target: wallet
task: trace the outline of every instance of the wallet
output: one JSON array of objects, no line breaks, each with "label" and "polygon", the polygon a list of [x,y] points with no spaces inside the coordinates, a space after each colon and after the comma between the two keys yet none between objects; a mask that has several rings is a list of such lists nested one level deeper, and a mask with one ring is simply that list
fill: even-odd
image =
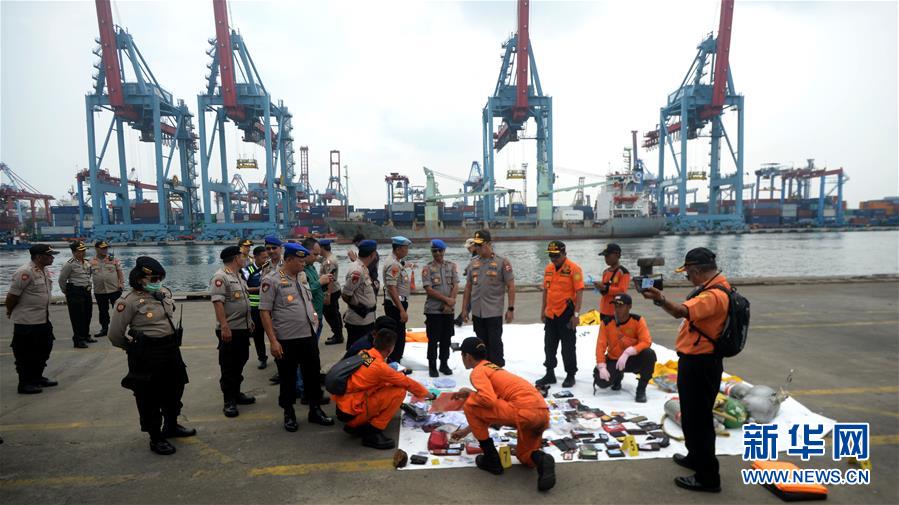
[{"label": "wallet", "polygon": [[432,431],[429,436],[427,446],[428,450],[432,452],[437,451],[446,451],[449,446],[449,441],[448,436],[445,432],[439,431]]},{"label": "wallet", "polygon": [[408,460],[412,463],[410,464],[422,465],[426,463],[428,459],[428,458],[422,455],[419,455],[415,454],[417,455],[412,455]]}]

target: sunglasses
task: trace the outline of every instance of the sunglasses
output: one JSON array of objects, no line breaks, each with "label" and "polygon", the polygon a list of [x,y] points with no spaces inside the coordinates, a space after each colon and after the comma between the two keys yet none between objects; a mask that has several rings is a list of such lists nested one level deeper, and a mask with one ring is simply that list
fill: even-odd
[{"label": "sunglasses", "polygon": [[265,247],[266,251],[272,251],[277,250],[281,247],[277,246],[267,246]]}]

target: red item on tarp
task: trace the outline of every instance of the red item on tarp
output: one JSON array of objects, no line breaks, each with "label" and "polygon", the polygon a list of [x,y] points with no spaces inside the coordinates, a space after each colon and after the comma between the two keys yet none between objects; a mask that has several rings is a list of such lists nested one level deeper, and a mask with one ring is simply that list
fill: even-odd
[{"label": "red item on tarp", "polygon": [[465,446],[466,453],[470,455],[481,454],[483,453],[479,443],[467,443]]},{"label": "red item on tarp", "polygon": [[440,431],[432,431],[429,436],[428,441],[427,447],[429,451],[446,451],[448,447],[449,443],[449,439],[447,433]]},{"label": "red item on tarp", "polygon": [[435,413],[451,411],[461,411],[465,400],[463,399],[453,399],[454,392],[442,392],[436,399],[432,401],[429,411],[431,413]]}]

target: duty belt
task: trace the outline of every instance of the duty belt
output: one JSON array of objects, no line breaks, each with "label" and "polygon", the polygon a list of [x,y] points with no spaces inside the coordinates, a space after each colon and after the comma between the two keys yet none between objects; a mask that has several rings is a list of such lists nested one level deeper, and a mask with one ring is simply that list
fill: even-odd
[{"label": "duty belt", "polygon": [[367,317],[367,315],[371,313],[376,312],[376,307],[367,307],[360,305],[348,304],[349,308],[358,315],[363,318]]}]

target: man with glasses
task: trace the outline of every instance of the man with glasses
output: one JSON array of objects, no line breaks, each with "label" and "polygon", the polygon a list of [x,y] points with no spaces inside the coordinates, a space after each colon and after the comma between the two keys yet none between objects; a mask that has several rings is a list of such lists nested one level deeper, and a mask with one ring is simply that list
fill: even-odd
[{"label": "man with glasses", "polygon": [[567,258],[566,247],[562,241],[553,241],[548,244],[547,250],[550,260],[544,271],[541,318],[544,323],[544,342],[546,375],[536,381],[536,385],[543,386],[557,383],[554,371],[557,364],[557,351],[560,341],[566,377],[561,386],[567,388],[574,387],[577,368],[576,345],[576,330],[578,325],[584,285],[583,272],[579,265]]},{"label": "man with glasses", "polygon": [[[456,263],[444,260],[444,255],[447,245],[442,240],[436,239],[431,241],[431,250],[433,261],[427,264],[422,271],[422,284],[427,295],[424,308],[426,333],[428,338],[427,357],[429,365],[429,377],[438,377],[440,373],[451,375],[452,371],[448,366],[451,338],[454,334],[453,318],[459,279]],[[437,367],[438,347],[439,347],[440,368]]]},{"label": "man with glasses", "polygon": [[283,264],[282,255],[282,249],[283,243],[276,235],[269,235],[264,238],[264,246],[269,258],[266,264],[262,268],[262,276],[263,278],[278,269]]},{"label": "man with glasses", "polygon": [[46,268],[53,263],[55,255],[59,253],[47,244],[35,244],[29,248],[31,260],[17,269],[13,274],[5,300],[6,314],[13,324],[13,334],[12,345],[18,379],[18,394],[37,394],[42,392],[42,388],[56,386],[57,382],[42,375],[51,352],[54,338],[52,325],[49,319],[49,307],[52,290],[52,283]]},{"label": "man with glasses", "polygon": [[91,297],[91,264],[85,260],[86,245],[80,241],[75,241],[69,244],[73,255],[63,266],[58,281],[59,287],[65,296],[70,320],[73,331],[73,342],[75,348],[88,348],[87,344],[97,342],[90,334],[90,327],[93,305]]},{"label": "man with glasses", "polygon": [[[514,275],[512,266],[508,259],[496,255],[492,248],[492,240],[488,229],[475,232],[473,239],[479,255],[472,259],[467,269],[467,280],[462,301],[463,319],[466,323],[471,315],[475,333],[487,348],[486,359],[500,367],[505,365],[502,339],[503,329],[503,321],[508,324],[513,322],[515,297]],[[508,306],[503,312],[505,292],[508,292]]]}]

